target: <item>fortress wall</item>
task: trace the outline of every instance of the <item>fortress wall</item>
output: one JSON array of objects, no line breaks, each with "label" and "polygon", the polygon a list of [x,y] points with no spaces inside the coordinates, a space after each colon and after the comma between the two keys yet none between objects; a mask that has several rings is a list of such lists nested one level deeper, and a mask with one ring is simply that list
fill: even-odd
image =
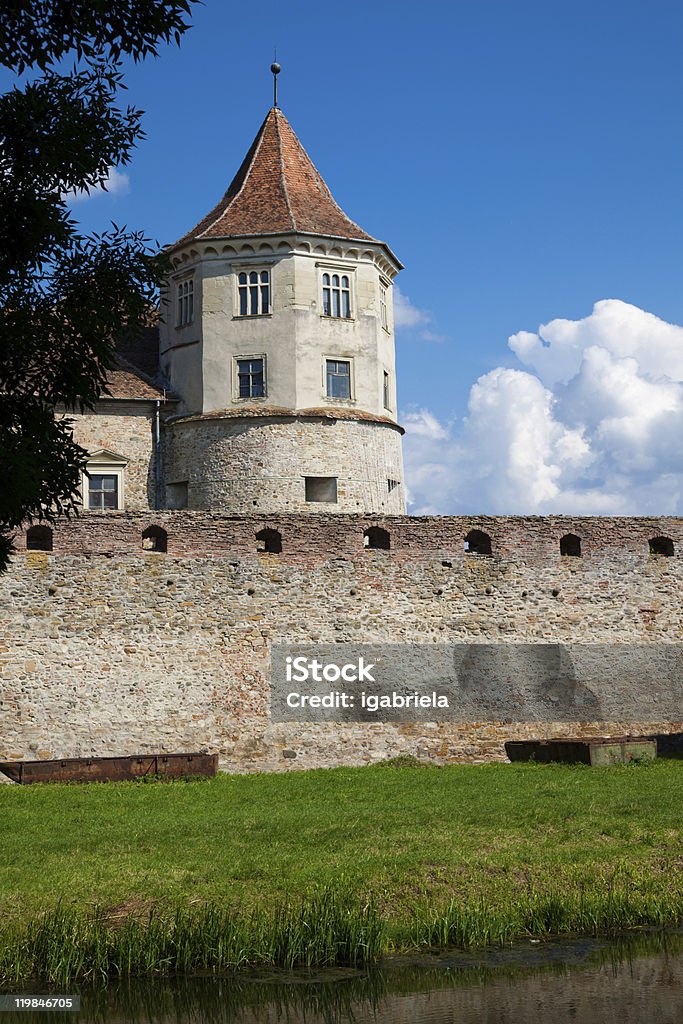
[{"label": "fortress wall", "polygon": [[[503,739],[529,736],[666,731],[683,723],[632,722],[499,725],[494,723],[389,724],[375,723],[273,724],[269,718],[269,647],[274,640],[321,642],[560,642],[671,643],[683,641],[682,583],[683,519],[384,517],[338,515],[243,517],[181,511],[85,515],[56,529],[53,554],[18,550],[11,571],[0,579],[0,757],[61,757],[207,748],[219,752],[222,766],[238,771],[366,762],[406,752],[445,761],[503,757]],[[494,540],[492,557],[463,553],[463,537],[473,527],[486,530]],[[168,554],[143,551],[140,532],[153,522],[169,530]],[[264,526],[281,529],[283,554],[257,553],[254,534]],[[363,549],[363,529],[378,524],[391,532],[390,551]],[[582,537],[583,558],[560,557],[559,538],[570,531]],[[648,556],[649,537],[668,535],[676,545],[674,557]]]},{"label": "fortress wall", "polygon": [[[438,558],[451,561],[453,567],[470,562],[476,557],[464,552],[463,538],[473,529],[484,531],[492,538],[492,558],[481,557],[477,561],[494,569],[505,565],[536,565],[551,569],[575,572],[614,560],[614,567],[656,566],[672,571],[683,553],[683,517],[523,517],[451,516],[435,517],[326,513],[315,514],[257,513],[232,515],[202,511],[148,509],[128,512],[86,512],[55,527],[54,554],[119,553],[143,556],[139,534],[153,523],[168,531],[168,554],[200,558],[236,557],[257,560],[255,533],[265,527],[281,531],[283,547],[281,563],[322,564],[333,558],[358,559],[365,565],[373,553],[364,548],[363,535],[367,527],[380,526],[390,534],[391,550],[373,555],[395,563],[416,562]],[[671,559],[649,556],[648,540],[662,535],[674,542],[675,556]],[[582,558],[561,557],[559,539],[570,532],[582,538]],[[24,534],[17,534],[17,549],[25,547]]]}]

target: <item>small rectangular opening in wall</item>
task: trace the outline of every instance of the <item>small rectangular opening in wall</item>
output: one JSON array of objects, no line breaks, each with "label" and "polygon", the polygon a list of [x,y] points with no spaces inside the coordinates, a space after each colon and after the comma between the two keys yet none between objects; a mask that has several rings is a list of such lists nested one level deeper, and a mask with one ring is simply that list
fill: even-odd
[{"label": "small rectangular opening in wall", "polygon": [[387,479],[388,488],[388,492],[390,493],[400,486],[400,481],[393,479]]},{"label": "small rectangular opening in wall", "polygon": [[305,500],[308,502],[314,502],[337,503],[337,477],[305,477]]},{"label": "small rectangular opening in wall", "polygon": [[188,505],[188,481],[169,483],[166,488],[166,504],[169,509],[185,509]]},{"label": "small rectangular opening in wall", "polygon": [[385,409],[390,410],[391,408],[391,399],[390,378],[389,373],[385,370],[383,373],[383,403]]}]

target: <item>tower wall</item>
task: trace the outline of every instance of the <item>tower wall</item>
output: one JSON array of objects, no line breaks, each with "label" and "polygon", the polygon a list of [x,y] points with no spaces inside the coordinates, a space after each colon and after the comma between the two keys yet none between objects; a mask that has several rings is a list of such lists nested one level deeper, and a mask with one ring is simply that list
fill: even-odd
[{"label": "tower wall", "polygon": [[[191,418],[168,424],[166,433],[165,476],[171,487],[182,481],[187,483],[187,508],[242,513],[283,511],[300,512],[371,512],[401,514],[405,506],[400,432],[392,426],[368,421],[303,417],[261,417],[249,419],[219,416]],[[336,479],[337,503],[306,501],[305,477]],[[399,482],[390,491],[390,481]]]},{"label": "tower wall", "polygon": [[[160,332],[160,368],[180,400],[179,417],[167,421],[164,469],[167,506],[234,512],[283,511],[377,512],[404,513],[405,497],[397,411],[392,284],[402,265],[387,244],[368,234],[339,208],[280,108],[271,108],[230,186],[213,209],[169,250],[172,264],[162,302],[163,314]],[[322,486],[312,494],[311,481]]]},{"label": "tower wall", "polygon": [[[253,245],[245,241],[219,247],[202,245],[186,253],[170,283],[161,330],[161,365],[188,414],[204,414],[245,405],[235,389],[234,361],[239,357],[262,355],[265,359],[266,392],[260,402],[296,410],[322,406],[351,408],[396,420],[396,389],[391,278],[394,272],[380,252],[355,248],[349,243],[302,240],[294,236],[288,241],[267,240]],[[239,316],[238,274],[254,269],[269,272],[272,303],[269,315]],[[321,279],[325,271],[349,277],[352,316],[348,318],[323,316]],[[325,394],[325,358],[348,359],[352,365],[352,393],[349,399],[334,399]],[[194,286],[194,321],[182,327],[175,327],[173,294],[179,283],[191,279]],[[386,298],[386,328],[381,323],[380,288],[382,280]],[[384,405],[383,372],[389,373],[389,404]]]}]

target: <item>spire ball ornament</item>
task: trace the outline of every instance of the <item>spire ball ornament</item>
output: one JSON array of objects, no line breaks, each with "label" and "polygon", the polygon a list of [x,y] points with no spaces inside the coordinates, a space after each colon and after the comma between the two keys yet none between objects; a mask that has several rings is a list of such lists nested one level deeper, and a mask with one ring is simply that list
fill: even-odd
[{"label": "spire ball ornament", "polygon": [[277,76],[280,72],[281,68],[280,64],[275,61],[271,64],[270,69],[273,75],[274,99],[273,105],[277,108],[278,107],[277,84]]}]

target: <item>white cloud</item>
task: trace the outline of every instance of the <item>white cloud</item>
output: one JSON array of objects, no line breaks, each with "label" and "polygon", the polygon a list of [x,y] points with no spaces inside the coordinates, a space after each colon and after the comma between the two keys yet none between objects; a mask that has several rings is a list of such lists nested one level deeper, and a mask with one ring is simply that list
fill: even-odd
[{"label": "white cloud", "polygon": [[540,327],[537,333],[519,332],[508,340],[524,369],[496,369],[481,377],[471,388],[466,419],[458,426],[442,424],[428,409],[406,415],[405,466],[414,512],[447,512],[615,514],[673,514],[683,512],[683,446],[676,442],[683,434],[683,328],[619,300],[598,301],[590,315],[578,321],[556,320]]},{"label": "white cloud", "polygon": [[92,189],[88,192],[83,190],[75,190],[63,196],[67,202],[72,204],[90,199],[103,194],[116,195],[126,195],[130,190],[130,180],[126,173],[119,171],[115,168],[110,169],[103,185]]},{"label": "white cloud", "polygon": [[393,291],[394,324],[396,328],[411,327],[427,322],[428,317],[426,313],[413,305],[408,297],[402,293],[398,286],[395,285]]},{"label": "white cloud", "polygon": [[586,349],[596,346],[618,357],[634,357],[646,372],[655,367],[657,373],[683,381],[683,327],[667,323],[650,313],[620,300],[609,299],[597,302],[589,316],[577,321],[557,319],[540,326],[537,333],[522,331],[509,338],[509,345],[523,364],[531,368],[548,385],[569,381],[579,371]]},{"label": "white cloud", "polygon": [[416,331],[421,340],[438,343],[446,340],[445,336],[431,329],[432,317],[430,313],[415,306],[407,296],[394,284],[393,291],[393,302],[394,326],[399,331]]},{"label": "white cloud", "polygon": [[421,410],[413,412],[407,412],[403,418],[403,423],[407,430],[411,431],[411,435],[418,435],[427,437],[433,440],[439,440],[446,439],[448,435],[447,431],[429,411],[425,410]]}]

